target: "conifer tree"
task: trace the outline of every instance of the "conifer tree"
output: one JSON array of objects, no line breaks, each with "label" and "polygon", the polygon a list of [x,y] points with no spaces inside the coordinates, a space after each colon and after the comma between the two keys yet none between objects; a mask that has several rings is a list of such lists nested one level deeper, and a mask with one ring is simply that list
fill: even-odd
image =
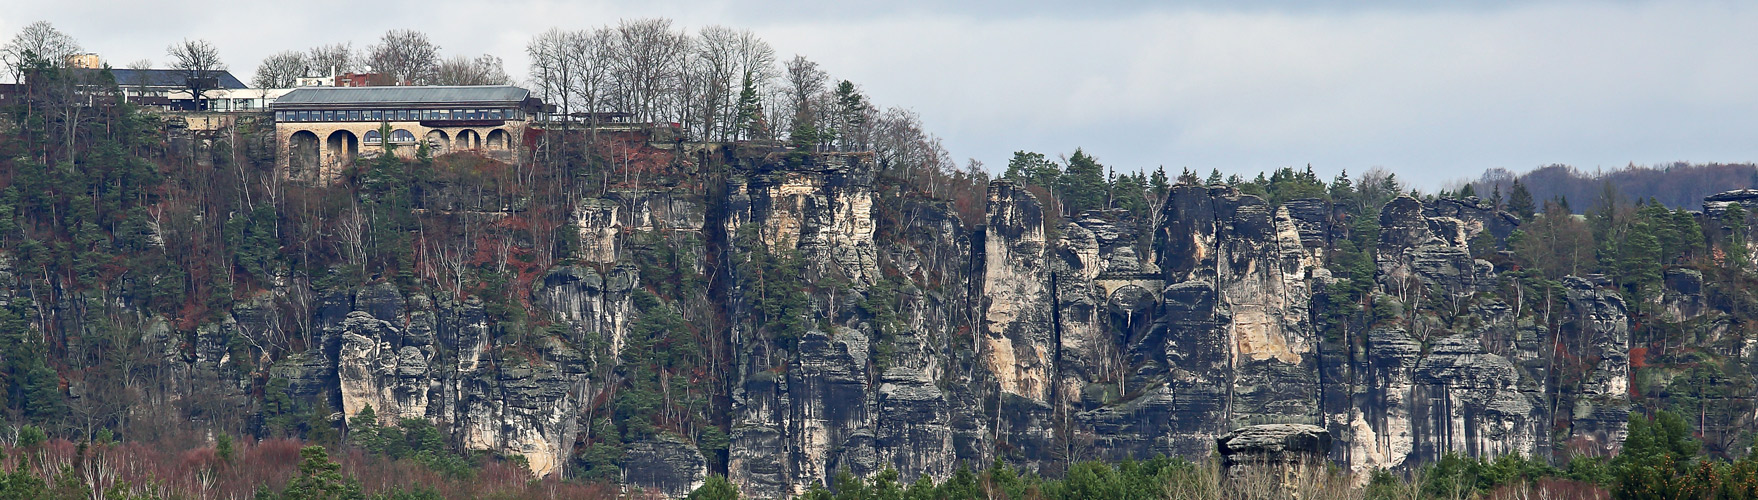
[{"label": "conifer tree", "polygon": [[1104,208],[1106,186],[1103,166],[1080,148],[1068,159],[1066,171],[1060,178],[1058,195],[1068,214],[1077,214],[1087,210]]},{"label": "conifer tree", "polygon": [[1508,210],[1523,221],[1530,221],[1535,213],[1536,206],[1530,193],[1519,180],[1515,180],[1512,185],[1511,192],[1507,204]]}]

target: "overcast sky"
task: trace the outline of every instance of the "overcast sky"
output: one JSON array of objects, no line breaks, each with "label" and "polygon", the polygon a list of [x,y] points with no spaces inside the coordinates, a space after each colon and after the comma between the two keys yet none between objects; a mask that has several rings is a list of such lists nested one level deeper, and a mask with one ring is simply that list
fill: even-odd
[{"label": "overcast sky", "polygon": [[505,59],[510,74],[525,79],[524,46],[533,34],[555,26],[577,30],[637,17],[666,17],[689,29],[715,24],[751,29],[774,46],[783,60],[797,53],[821,63],[835,78],[855,81],[880,105],[913,108],[959,160],[974,158],[999,171],[1015,149],[1065,155],[1079,146],[1120,171],[1160,166],[1243,173],[1310,164],[1325,176],[1382,165],[1429,188],[1497,166],[1519,171],[1557,162],[1589,170],[1635,163],[1758,162],[1758,2],[1346,2],[1124,2],[978,1],[949,6],[933,1],[755,2],[662,0],[611,2],[520,0],[139,2],[7,0],[0,10],[0,31],[6,39],[27,23],[46,19],[116,67],[144,58],[163,63],[166,45],[186,37],[215,42],[234,74],[247,81],[262,57],[277,51],[347,41],[362,49],[389,28],[427,31],[446,55],[491,53]]}]

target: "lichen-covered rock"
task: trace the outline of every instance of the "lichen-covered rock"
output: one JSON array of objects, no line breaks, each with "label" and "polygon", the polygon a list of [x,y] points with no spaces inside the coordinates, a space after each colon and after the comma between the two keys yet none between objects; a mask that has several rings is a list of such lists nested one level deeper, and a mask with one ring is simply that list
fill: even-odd
[{"label": "lichen-covered rock", "polygon": [[627,328],[633,319],[631,293],[640,286],[639,269],[632,264],[624,263],[613,266],[604,274],[590,267],[578,266],[559,267],[551,270],[536,286],[534,293],[539,304],[571,325],[577,337],[593,336],[608,341],[612,356],[620,354],[627,337]]},{"label": "lichen-covered rock", "polygon": [[1323,463],[1331,445],[1331,437],[1328,431],[1318,426],[1302,424],[1265,424],[1238,428],[1216,439],[1216,448],[1229,475],[1235,474],[1237,467],[1263,467],[1294,466]]},{"label": "lichen-covered rock", "polygon": [[990,184],[983,262],[983,330],[979,352],[1002,393],[1014,395],[1045,406],[1050,400],[1054,324],[1052,290],[1049,286],[1048,243],[1045,238],[1044,217],[1038,200],[1019,185],[1004,180]]},{"label": "lichen-covered rock", "polygon": [[574,216],[575,227],[579,234],[579,245],[578,256],[584,261],[596,263],[615,263],[619,255],[619,234],[622,228],[622,218],[618,215],[622,206],[611,200],[590,198],[581,200],[576,205]]},{"label": "lichen-covered rock", "polygon": [[645,492],[656,493],[672,498],[684,497],[705,483],[708,475],[707,459],[687,440],[663,434],[649,440],[629,443],[624,451],[622,481]]},{"label": "lichen-covered rock", "polygon": [[1682,268],[1674,268],[1665,270],[1663,283],[1664,287],[1660,298],[1662,319],[1671,322],[1682,322],[1697,318],[1709,311],[1703,291],[1703,276],[1700,271]]},{"label": "lichen-covered rock", "polygon": [[1614,291],[1603,288],[1586,279],[1570,276],[1562,280],[1567,302],[1566,320],[1559,334],[1558,345],[1568,350],[1572,358],[1593,362],[1577,393],[1557,395],[1563,400],[1560,410],[1570,412],[1570,449],[1583,450],[1596,455],[1611,455],[1620,448],[1626,429],[1629,410],[1630,344],[1630,327],[1627,308],[1621,297]]},{"label": "lichen-covered rock", "polygon": [[1395,199],[1386,205],[1380,216],[1381,233],[1377,248],[1376,261],[1383,290],[1405,302],[1409,302],[1423,291],[1423,287],[1435,286],[1454,296],[1466,296],[1488,288],[1494,284],[1493,268],[1488,262],[1472,258],[1468,244],[1475,234],[1482,231],[1481,223],[1474,226],[1454,217],[1431,217],[1424,214],[1425,208],[1420,201],[1406,196]]}]

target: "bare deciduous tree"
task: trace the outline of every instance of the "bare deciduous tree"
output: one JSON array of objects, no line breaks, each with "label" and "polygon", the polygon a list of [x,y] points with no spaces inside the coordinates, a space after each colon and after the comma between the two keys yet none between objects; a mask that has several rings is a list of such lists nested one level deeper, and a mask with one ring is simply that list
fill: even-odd
[{"label": "bare deciduous tree", "polygon": [[325,76],[331,76],[355,71],[357,60],[350,43],[336,43],[311,48],[306,53],[307,72],[304,76],[310,77]]},{"label": "bare deciduous tree", "polygon": [[821,100],[829,76],[819,68],[817,64],[797,54],[793,59],[786,63],[787,93],[789,111],[786,115],[792,120],[787,128],[790,132],[790,140],[803,144],[814,145],[818,143],[818,115],[822,110],[816,101]]},{"label": "bare deciduous tree", "polygon": [[23,73],[26,67],[39,61],[54,66],[65,66],[69,57],[81,51],[81,47],[77,41],[70,36],[56,29],[48,21],[38,21],[26,26],[3,47],[0,47],[0,54],[10,71],[13,81],[22,83]]},{"label": "bare deciduous tree", "polygon": [[433,84],[440,85],[506,85],[511,83],[511,79],[505,72],[501,59],[492,55],[486,54],[474,59],[458,56],[442,61],[436,66]]},{"label": "bare deciduous tree", "polygon": [[687,45],[687,38],[683,33],[673,30],[670,19],[623,20],[615,29],[612,61],[617,77],[613,81],[612,95],[614,104],[618,110],[630,113],[639,121],[659,121],[670,116],[667,100],[676,96],[678,74]]},{"label": "bare deciduous tree", "polygon": [[373,72],[379,73],[394,85],[425,85],[431,83],[439,58],[438,53],[439,47],[431,42],[425,33],[412,30],[390,30],[384,34],[379,43],[368,48],[367,63]]},{"label": "bare deciduous tree", "polygon": [[739,55],[740,32],[721,26],[710,26],[700,30],[686,73],[697,83],[698,95],[692,100],[697,108],[696,116],[700,137],[709,140],[721,140],[731,135],[728,125],[734,121],[730,111],[735,109],[738,90],[742,84],[742,71]]},{"label": "bare deciduous tree", "polygon": [[219,87],[218,74],[226,69],[226,65],[221,61],[217,48],[206,40],[186,40],[170,45],[167,49],[167,53],[172,59],[172,69],[177,70],[184,79],[184,85],[191,93],[191,97],[198,103],[205,98],[204,93]]},{"label": "bare deciduous tree", "polygon": [[308,60],[306,54],[295,51],[284,51],[267,57],[259,65],[252,80],[253,87],[262,88],[289,88],[295,86],[298,78],[305,76],[308,70]]}]

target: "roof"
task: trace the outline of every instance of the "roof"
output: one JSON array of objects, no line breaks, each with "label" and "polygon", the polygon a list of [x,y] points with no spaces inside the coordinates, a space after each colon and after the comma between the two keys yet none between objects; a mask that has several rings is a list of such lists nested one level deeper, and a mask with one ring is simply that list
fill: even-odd
[{"label": "roof", "polygon": [[529,96],[529,90],[512,86],[383,86],[379,87],[300,87],[280,97],[273,106],[278,108],[374,106],[401,105],[516,105],[524,102]]},{"label": "roof", "polygon": [[[109,69],[115,80],[116,84],[124,86],[143,86],[180,87],[184,86],[188,73],[182,70],[168,69],[113,69]],[[218,82],[218,88],[227,89],[240,89],[248,87],[228,71],[220,70],[216,72]]]}]

